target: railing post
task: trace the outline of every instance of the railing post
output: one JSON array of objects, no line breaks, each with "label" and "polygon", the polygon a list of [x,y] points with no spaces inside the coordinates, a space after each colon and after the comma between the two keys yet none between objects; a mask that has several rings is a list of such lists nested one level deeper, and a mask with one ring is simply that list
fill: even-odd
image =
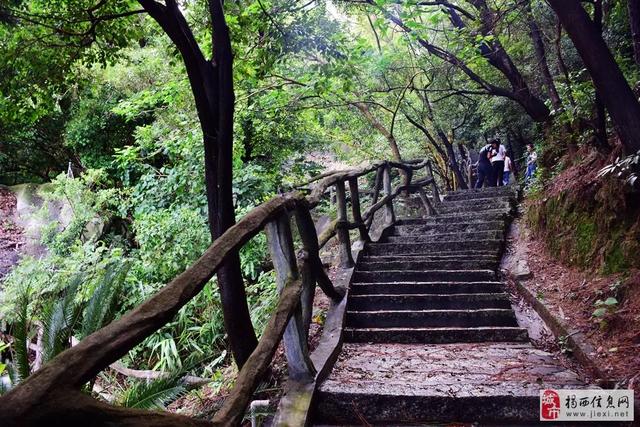
[{"label": "railing post", "polygon": [[423,188],[420,186],[418,189],[418,194],[421,201],[428,215],[435,215],[436,211],[429,200]]},{"label": "railing post", "polygon": [[[386,163],[383,170],[383,187],[385,196],[391,196],[392,192],[391,183],[390,168],[390,164]],[[393,201],[389,200],[386,204],[385,215],[385,225],[389,225],[395,223],[395,216],[393,206]]]},{"label": "railing post", "polygon": [[347,215],[346,198],[344,181],[340,180],[335,183],[337,208],[337,233],[339,244],[340,268],[349,268],[353,267],[354,263],[351,252],[351,246],[349,234],[349,223]]},{"label": "railing post", "polygon": [[427,163],[427,164],[432,181],[432,185],[434,194],[434,198],[439,205],[441,201],[435,178],[433,171],[432,165],[430,159]]},{"label": "railing post", "polygon": [[[384,165],[378,167],[376,171],[376,175],[373,189],[374,191],[371,204],[373,207],[377,202],[379,197],[383,179],[382,178],[384,170]],[[367,229],[370,229],[374,219],[374,215],[373,214],[367,219],[366,223]]]},{"label": "railing post", "polygon": [[299,234],[305,249],[308,252],[313,272],[318,285],[327,296],[336,301],[339,301],[343,295],[338,292],[334,287],[330,279],[326,273],[322,264],[319,254],[319,249],[318,238],[312,218],[307,207],[299,206],[296,210],[296,218],[298,226]]},{"label": "railing post", "polygon": [[359,232],[360,238],[363,242],[367,242],[371,240],[370,239],[367,228],[362,219],[361,212],[361,208],[359,196],[358,180],[357,176],[349,179],[349,187],[351,198],[351,203],[353,220],[357,224]]},{"label": "railing post", "polygon": [[[315,377],[315,369],[310,359],[307,340],[308,331],[305,318],[311,315],[307,313],[312,309],[308,306],[304,308],[308,312],[303,314],[303,306],[309,304],[308,297],[308,291],[305,297],[304,288],[301,297],[302,302],[296,309],[284,332],[283,339],[288,366],[289,376],[296,379],[309,379]],[[269,247],[276,275],[276,282],[280,293],[289,279],[299,277],[296,257],[288,214],[284,213],[276,219],[268,223],[265,228],[268,237]],[[309,287],[309,271],[303,271],[303,286]]]}]

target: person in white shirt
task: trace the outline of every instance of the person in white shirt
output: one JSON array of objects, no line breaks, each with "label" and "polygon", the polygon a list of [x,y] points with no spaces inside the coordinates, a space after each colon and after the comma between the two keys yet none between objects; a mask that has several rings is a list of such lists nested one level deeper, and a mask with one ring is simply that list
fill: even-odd
[{"label": "person in white shirt", "polygon": [[536,171],[537,165],[537,155],[534,148],[533,144],[529,143],[527,146],[527,150],[528,154],[527,159],[527,169],[525,177],[525,182],[530,181],[534,176]]},{"label": "person in white shirt", "polygon": [[495,138],[497,139],[492,140],[491,144],[493,148],[490,159],[491,160],[494,176],[495,181],[493,185],[504,186],[503,180],[506,152],[505,146],[501,144],[499,139]]},{"label": "person in white shirt", "polygon": [[511,172],[513,171],[513,164],[507,152],[505,156],[504,163],[503,183],[505,186],[509,184]]}]

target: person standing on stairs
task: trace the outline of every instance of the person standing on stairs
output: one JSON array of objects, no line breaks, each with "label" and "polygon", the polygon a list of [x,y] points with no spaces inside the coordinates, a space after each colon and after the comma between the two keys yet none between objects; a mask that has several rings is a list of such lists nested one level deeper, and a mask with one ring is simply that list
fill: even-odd
[{"label": "person standing on stairs", "polygon": [[527,143],[527,169],[525,177],[525,182],[528,182],[532,180],[535,174],[537,165],[537,155],[534,147],[532,143]]},{"label": "person standing on stairs", "polygon": [[509,152],[506,152],[504,162],[503,184],[506,185],[504,186],[509,185],[511,172],[513,171],[513,164],[509,156]]},{"label": "person standing on stairs", "polygon": [[480,150],[478,160],[476,164],[477,168],[477,178],[476,183],[474,188],[478,189],[482,187],[486,180],[487,185],[491,186],[491,182],[496,182],[492,178],[493,172],[491,164],[490,157],[492,147],[491,144],[487,144]]},{"label": "person standing on stairs", "polygon": [[493,184],[490,186],[504,186],[503,179],[505,163],[506,151],[505,146],[501,144],[500,140],[496,138],[490,141],[492,148],[490,160],[492,165],[493,173]]}]

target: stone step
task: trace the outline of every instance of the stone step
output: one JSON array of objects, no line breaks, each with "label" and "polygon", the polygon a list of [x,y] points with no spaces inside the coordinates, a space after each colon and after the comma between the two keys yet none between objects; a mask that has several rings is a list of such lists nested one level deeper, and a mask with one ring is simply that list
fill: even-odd
[{"label": "stone step", "polygon": [[451,294],[480,293],[500,293],[504,291],[503,285],[499,282],[494,281],[474,282],[411,282],[406,282],[352,283],[350,290],[350,295],[393,294]]},{"label": "stone step", "polygon": [[445,197],[442,203],[446,204],[455,203],[464,206],[468,204],[481,203],[488,203],[492,201],[499,203],[516,203],[517,199],[515,194],[508,193],[510,194],[486,194],[477,195],[473,194],[465,195],[459,195],[451,197]]},{"label": "stone step", "polygon": [[446,199],[439,206],[454,206],[460,209],[496,209],[499,207],[509,206],[515,204],[515,199],[506,195],[505,197],[477,198],[460,199],[456,200]]},{"label": "stone step", "polygon": [[402,310],[450,310],[496,308],[497,309],[507,309],[511,308],[511,303],[506,293],[482,293],[480,294],[389,294],[355,295],[349,297],[348,306],[348,310],[357,311]]},{"label": "stone step", "polygon": [[462,240],[458,241],[433,242],[425,243],[368,243],[365,248],[367,255],[385,255],[408,254],[456,253],[469,253],[466,251],[483,251],[491,256],[502,251],[504,244],[504,240]]},{"label": "stone step", "polygon": [[515,425],[521,423],[539,426],[539,393],[542,388],[587,388],[577,375],[563,367],[551,354],[523,343],[462,343],[438,345],[363,343],[346,343],[329,377],[319,385],[315,403],[315,422],[338,425],[412,425],[471,423],[475,425]]},{"label": "stone step", "polygon": [[463,328],[446,327],[442,328],[345,328],[344,333],[345,342],[362,343],[397,343],[408,344],[413,343],[436,344],[490,342],[527,342],[529,338],[526,329],[518,327],[473,327]]},{"label": "stone step", "polygon": [[389,235],[392,236],[408,236],[443,233],[468,232],[500,231],[504,231],[505,227],[505,222],[500,220],[498,221],[488,221],[480,223],[459,222],[457,223],[448,223],[421,225],[397,225],[392,228]]},{"label": "stone step", "polygon": [[461,252],[453,251],[448,253],[417,255],[408,254],[408,255],[399,254],[393,255],[362,255],[359,262],[375,262],[398,261],[453,261],[476,260],[500,261],[497,254],[488,254],[483,251],[465,251]]},{"label": "stone step", "polygon": [[400,327],[464,327],[497,326],[517,327],[518,325],[513,310],[509,309],[479,309],[475,310],[417,310],[413,311],[399,310],[364,311],[346,311],[346,327],[362,328],[373,327],[377,328]]},{"label": "stone step", "polygon": [[504,240],[504,232],[501,230],[493,230],[495,231],[458,232],[421,235],[416,233],[408,238],[408,236],[389,236],[383,241],[389,243],[403,243],[409,241],[413,243],[428,242],[457,241],[462,241],[470,239],[477,240]]},{"label": "stone step", "polygon": [[[359,261],[357,268],[361,271],[372,271],[388,269],[389,270],[470,270],[497,269],[498,263],[496,257],[483,259],[473,258],[433,259],[411,259],[414,257],[399,257],[395,258],[385,257],[365,257],[366,260]],[[382,260],[384,259],[377,260],[380,258],[391,258]]]},{"label": "stone step", "polygon": [[386,282],[405,282],[409,281],[424,282],[472,282],[491,281],[496,280],[496,272],[492,270],[431,270],[427,271],[423,270],[384,270],[368,271],[356,270],[351,278],[354,283],[363,282],[371,283]]},{"label": "stone step", "polygon": [[398,219],[395,224],[398,225],[427,225],[453,223],[467,222],[468,223],[478,223],[491,222],[510,219],[511,215],[511,212],[507,210],[490,210],[479,212],[472,212],[462,211],[458,213],[449,213],[430,216],[426,218],[406,218]]},{"label": "stone step", "polygon": [[517,198],[518,191],[515,186],[489,187],[479,189],[461,190],[453,192],[449,192],[445,195],[444,200],[459,200],[479,198],[510,197]]},{"label": "stone step", "polygon": [[486,201],[482,200],[483,201],[474,201],[474,203],[467,203],[461,204],[457,202],[445,202],[439,205],[436,209],[438,215],[442,215],[462,213],[476,213],[481,214],[487,212],[495,212],[502,213],[500,212],[510,213],[513,209],[513,205],[508,202],[502,203],[491,200]]}]

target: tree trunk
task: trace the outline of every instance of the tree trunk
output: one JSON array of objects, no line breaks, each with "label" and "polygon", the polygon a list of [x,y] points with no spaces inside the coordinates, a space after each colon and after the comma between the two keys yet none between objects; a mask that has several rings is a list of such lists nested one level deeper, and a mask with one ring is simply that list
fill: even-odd
[{"label": "tree trunk", "polygon": [[573,90],[571,81],[568,69],[566,65],[562,51],[562,26],[560,21],[558,19],[556,27],[556,37],[554,41],[556,52],[558,70],[562,75],[564,77],[564,81],[567,88],[567,97],[571,105],[574,112],[577,110],[577,104],[573,95]]},{"label": "tree trunk", "polygon": [[[214,56],[213,60],[217,75],[219,94],[217,101],[219,106],[218,111],[218,147],[217,170],[218,192],[217,220],[214,226],[215,239],[235,224],[235,211],[233,201],[233,132],[235,96],[233,82],[233,58],[229,31],[225,19],[221,0],[208,0],[213,29],[214,43],[212,47]],[[225,326],[237,365],[240,369],[257,346],[257,340],[250,316],[241,270],[239,254],[236,252],[228,257],[218,273],[218,286],[220,290]]]},{"label": "tree trunk", "polygon": [[628,10],[631,34],[634,54],[634,59],[636,64],[640,66],[640,0],[628,0]]},{"label": "tree trunk", "polygon": [[[203,135],[205,176],[205,184],[207,195],[209,229],[213,241],[235,223],[235,215],[232,190],[232,164],[234,96],[232,74],[232,56],[230,40],[221,3],[215,0],[209,2],[213,33],[215,60],[209,61],[205,58],[175,0],[166,0],[166,6],[153,0],[138,0],[144,9],[155,19],[176,46],[182,56],[192,90]],[[239,256],[235,253],[230,255],[218,271],[218,285],[220,290],[225,326],[235,361],[240,368],[258,344],[250,317],[241,272]]]},{"label": "tree trunk", "polygon": [[534,18],[531,7],[531,3],[527,2],[525,5],[526,15],[529,25],[530,36],[532,40],[536,60],[538,68],[542,76],[543,81],[553,108],[557,111],[563,111],[563,106],[548,65],[545,46],[540,29]]},{"label": "tree trunk", "polygon": [[357,103],[353,103],[371,125],[387,139],[390,148],[392,153],[393,159],[397,162],[401,162],[402,160],[397,141],[392,133],[373,115],[368,107],[366,103],[355,102]]},{"label": "tree trunk", "polygon": [[445,133],[441,129],[436,127],[436,131],[441,141],[442,141],[446,148],[449,159],[449,165],[451,168],[453,173],[457,180],[458,187],[462,189],[468,189],[467,183],[456,159],[455,152],[453,145],[450,141]]},{"label": "tree trunk", "polygon": [[[594,102],[595,112],[594,122],[596,145],[598,148],[604,151],[609,151],[610,149],[607,138],[606,109],[598,90],[596,90]],[[600,35],[603,33],[603,15],[602,0],[594,0],[594,15],[593,19]]]},{"label": "tree trunk", "polygon": [[549,0],[549,3],[556,13],[573,42],[592,78],[595,86],[601,97],[614,123],[619,136],[628,153],[640,150],[640,105],[611,53],[593,21],[589,17],[578,0]]}]

